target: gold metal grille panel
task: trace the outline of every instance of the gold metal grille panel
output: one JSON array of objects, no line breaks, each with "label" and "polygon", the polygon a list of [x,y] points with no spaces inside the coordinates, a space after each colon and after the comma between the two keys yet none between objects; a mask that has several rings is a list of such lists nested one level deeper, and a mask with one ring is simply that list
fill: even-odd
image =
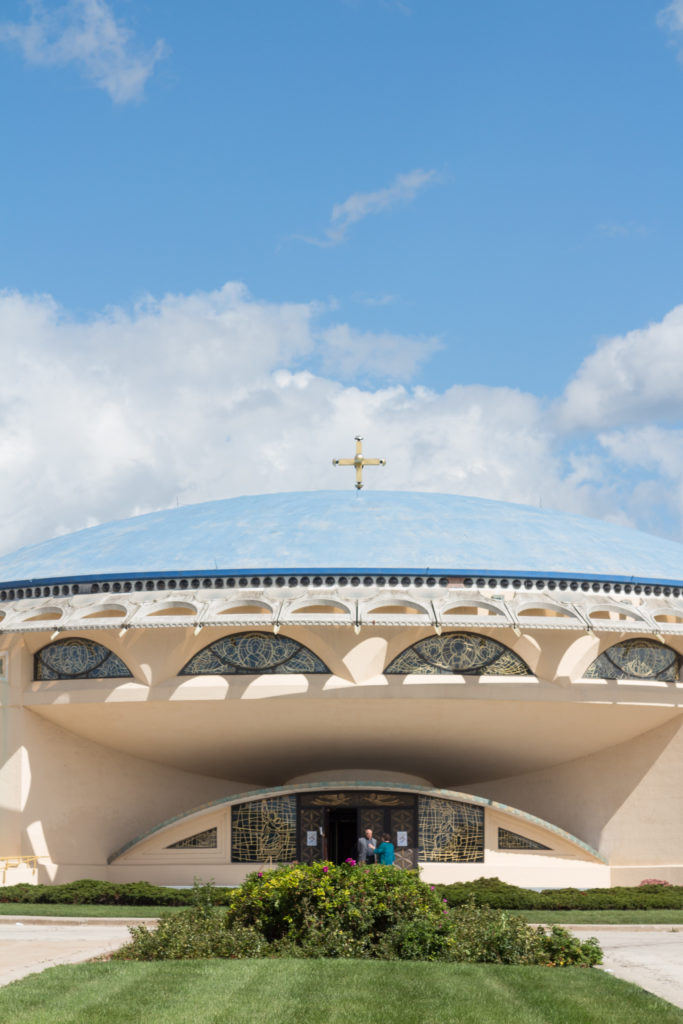
[{"label": "gold metal grille panel", "polygon": [[550,850],[551,848],[547,846],[519,834],[503,828],[498,828],[498,848],[502,850]]},{"label": "gold metal grille panel", "polygon": [[167,849],[217,849],[217,827],[213,827],[183,839],[168,846]]},{"label": "gold metal grille panel", "polygon": [[387,807],[399,806],[409,804],[414,804],[413,796],[388,792],[366,791],[326,791],[326,792],[302,794],[301,799],[302,804],[329,808],[342,807],[355,807],[364,806]]},{"label": "gold metal grille panel", "polygon": [[437,798],[420,796],[418,804],[419,826],[419,860],[437,862],[482,862],[484,858],[484,811],[482,807],[465,803]]},{"label": "gold metal grille panel", "polygon": [[236,805],[232,807],[232,861],[237,862],[284,862],[293,860],[296,856],[296,797],[291,795],[275,797]]}]

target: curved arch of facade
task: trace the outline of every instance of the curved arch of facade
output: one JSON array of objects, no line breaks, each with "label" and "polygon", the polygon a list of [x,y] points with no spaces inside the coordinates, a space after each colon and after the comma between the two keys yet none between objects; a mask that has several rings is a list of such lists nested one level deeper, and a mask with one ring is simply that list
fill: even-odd
[{"label": "curved arch of facade", "polygon": [[675,682],[679,680],[681,673],[681,657],[677,651],[655,639],[648,637],[634,637],[620,642],[608,648],[598,655],[585,672],[584,678],[619,679],[653,680]]},{"label": "curved arch of facade", "polygon": [[132,678],[133,675],[121,658],[108,648],[89,638],[77,637],[70,637],[57,640],[42,647],[34,655],[34,680],[64,680],[102,678]]},{"label": "curved arch of facade", "polygon": [[183,823],[201,830],[200,819],[211,812],[230,809],[234,806],[289,796],[320,793],[332,793],[340,790],[360,792],[372,790],[387,793],[401,793],[418,797],[426,797],[442,801],[450,801],[492,811],[509,818],[518,828],[539,830],[547,836],[568,844],[584,859],[591,859],[605,865],[608,859],[598,851],[580,839],[548,821],[516,808],[487,798],[461,792],[416,785],[411,783],[389,783],[385,780],[381,782],[364,781],[360,782],[336,781],[301,783],[242,792],[204,804],[187,812],[171,817],[146,832],[135,837],[114,852],[108,859],[108,864],[113,864],[126,854],[130,853],[138,846]]},{"label": "curved arch of facade", "polygon": [[484,634],[465,632],[450,632],[424,638],[406,648],[394,658],[384,670],[384,674],[443,674],[525,676],[533,675],[530,668],[522,658],[503,643]]},{"label": "curved arch of facade", "polygon": [[212,642],[193,655],[178,675],[214,675],[294,673],[330,673],[327,665],[309,648],[289,636],[258,631],[248,631],[228,635]]}]

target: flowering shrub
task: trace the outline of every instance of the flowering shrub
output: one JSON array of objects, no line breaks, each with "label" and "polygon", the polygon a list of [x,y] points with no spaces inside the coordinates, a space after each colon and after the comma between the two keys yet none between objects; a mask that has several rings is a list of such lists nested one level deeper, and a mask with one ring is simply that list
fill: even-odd
[{"label": "flowering shrub", "polygon": [[369,869],[346,863],[338,866],[330,864],[297,865],[268,872],[261,878],[251,875],[234,895],[227,919],[232,924],[255,928],[271,942],[280,942],[309,950],[316,955],[371,955],[381,936],[398,923],[415,917],[441,924],[442,908],[439,898],[420,882],[415,874],[379,866]]},{"label": "flowering shrub", "polygon": [[434,889],[420,882],[416,874],[382,866],[366,867],[346,863],[338,866],[330,864],[298,865],[250,875],[240,889],[235,892],[227,910],[211,906],[211,886],[195,886],[192,908],[162,919],[155,932],[141,926],[131,929],[132,942],[114,955],[119,959],[167,959],[213,957],[341,957],[560,965],[573,964],[588,966],[601,961],[600,947],[592,940],[583,943],[561,928],[553,928],[548,936],[543,928],[534,928],[517,915],[469,903],[452,911]]}]

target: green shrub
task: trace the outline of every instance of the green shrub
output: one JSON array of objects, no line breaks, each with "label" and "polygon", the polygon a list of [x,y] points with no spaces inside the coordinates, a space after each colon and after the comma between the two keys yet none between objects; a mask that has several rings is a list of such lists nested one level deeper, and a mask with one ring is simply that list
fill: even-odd
[{"label": "green shrub", "polygon": [[683,886],[666,886],[658,884],[582,890],[571,888],[548,890],[538,892],[509,885],[496,878],[481,878],[471,882],[436,886],[434,891],[453,908],[472,900],[479,905],[486,905],[500,909],[531,910],[587,910],[620,909],[627,910],[650,909],[683,909]]},{"label": "green shrub", "polygon": [[601,953],[593,939],[583,943],[558,927],[549,932],[530,926],[522,917],[470,902],[451,911],[433,888],[421,883],[416,875],[389,867],[316,864],[293,866],[251,875],[234,896],[226,911],[212,905],[212,887],[197,885],[192,894],[193,906],[174,916],[163,917],[155,931],[141,925],[131,929],[132,942],[114,955],[118,959],[140,960],[215,957],[329,957],[486,962],[508,964],[591,965],[600,961]]},{"label": "green shrub", "polygon": [[[683,909],[683,886],[666,885],[655,881],[637,886],[581,890],[569,888],[538,892],[510,885],[497,878],[481,878],[471,882],[433,886],[430,890],[452,908],[466,904],[471,900],[478,905],[487,905],[493,908],[514,910],[655,909]],[[57,885],[34,885],[26,883],[0,888],[0,903],[92,904],[141,906],[190,906],[193,898],[191,891],[156,886],[143,881],[132,883],[117,883],[88,879]],[[235,890],[217,887],[212,890],[214,905],[227,906],[234,897]],[[417,875],[411,871],[401,873],[417,880]]]},{"label": "green shrub", "polygon": [[[90,879],[83,879],[69,883],[54,885],[33,885],[25,883],[0,888],[0,903],[32,903],[101,905],[147,906],[189,906],[192,902],[192,891],[188,889],[182,890],[156,886],[146,882],[116,883]],[[213,898],[214,904],[227,905],[231,897],[232,890],[215,888]]]},{"label": "green shrub", "polygon": [[535,964],[547,962],[545,951],[543,929],[531,927],[521,916],[469,902],[452,912],[452,935],[453,959],[464,962],[477,962],[519,964]]},{"label": "green shrub", "polygon": [[481,962],[511,964],[535,964],[551,966],[593,966],[602,962],[602,952],[596,939],[592,938],[583,941],[573,936],[564,928],[555,925],[548,933],[545,928],[531,926],[521,916],[470,902],[452,912],[453,927],[451,941],[454,947],[453,959],[463,962]]},{"label": "green shrub", "polygon": [[565,929],[555,925],[544,938],[544,951],[548,959],[548,964],[552,966],[565,966],[572,965],[592,967],[601,963],[604,957],[598,941],[594,936],[582,941]]},{"label": "green shrub", "polygon": [[416,918],[442,920],[444,909],[441,900],[413,874],[379,866],[371,868],[364,866],[316,864],[310,866],[298,865],[264,873],[252,874],[234,894],[228,913],[229,923],[257,928],[269,942],[280,940],[294,941],[297,945],[310,944],[310,936],[337,930],[345,934],[362,949],[373,947],[381,935],[400,922]]}]

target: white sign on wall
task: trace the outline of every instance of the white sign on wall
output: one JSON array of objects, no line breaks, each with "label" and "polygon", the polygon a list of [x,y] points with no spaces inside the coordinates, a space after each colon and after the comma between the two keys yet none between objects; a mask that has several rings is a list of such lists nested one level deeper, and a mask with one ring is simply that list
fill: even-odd
[{"label": "white sign on wall", "polygon": [[306,837],[306,844],[308,847],[312,847],[317,846],[318,831],[314,830],[307,830]]},{"label": "white sign on wall", "polygon": [[408,831],[397,831],[397,847],[408,847]]}]

